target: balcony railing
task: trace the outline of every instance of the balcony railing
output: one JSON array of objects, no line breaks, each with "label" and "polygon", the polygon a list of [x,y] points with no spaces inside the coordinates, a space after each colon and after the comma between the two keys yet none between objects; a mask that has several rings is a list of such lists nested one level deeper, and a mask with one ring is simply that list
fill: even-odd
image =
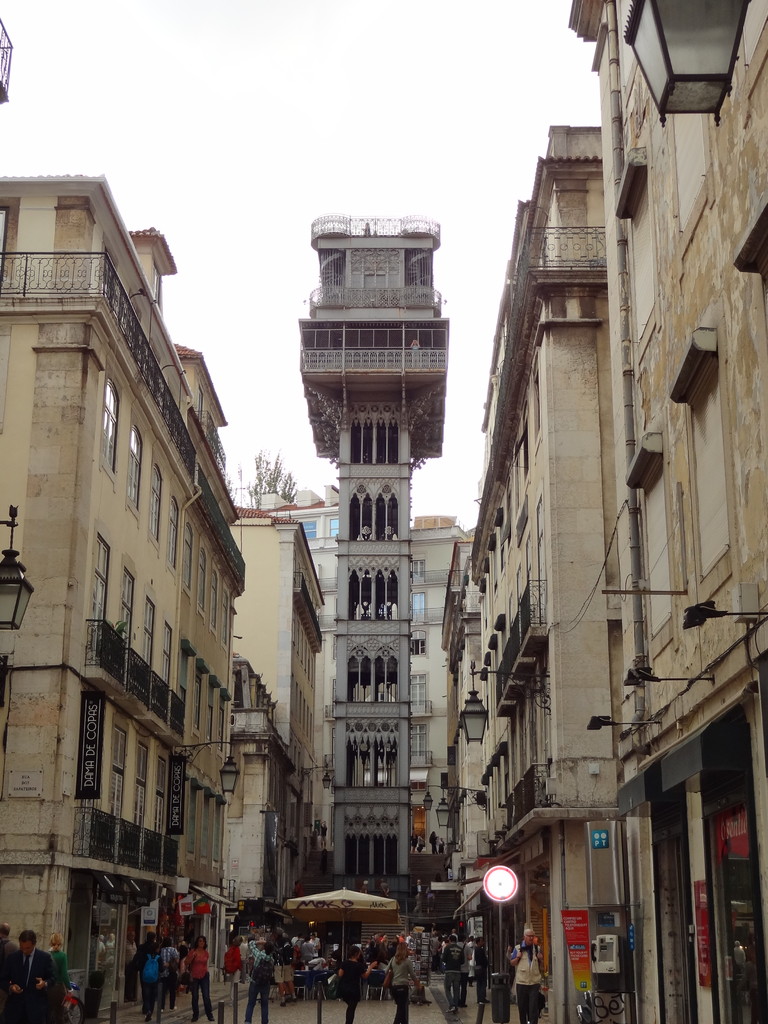
[{"label": "balcony railing", "polygon": [[412,716],[417,716],[432,715],[432,699],[425,699],[423,700],[412,700],[410,704],[410,708]]},{"label": "balcony railing", "polygon": [[0,22],[0,103],[7,102],[9,97],[9,83],[11,60],[12,52],[13,48],[9,37],[1,21]]},{"label": "balcony railing", "polygon": [[442,297],[440,292],[431,287],[415,286],[374,288],[331,286],[319,286],[310,295],[310,313],[319,308],[395,308],[399,309],[420,308],[432,308],[439,317],[442,307]]},{"label": "balcony railing", "polygon": [[444,614],[444,607],[437,607],[413,610],[411,614],[411,625],[435,623],[442,623]]},{"label": "balcony railing", "polygon": [[138,868],[155,874],[173,875],[177,873],[178,861],[178,839],[145,828],[95,808],[81,807],[76,810],[73,844],[73,854],[122,866]]},{"label": "balcony railing", "polygon": [[433,765],[433,753],[430,749],[426,751],[411,752],[410,757],[410,763],[412,767],[427,767]]},{"label": "balcony railing", "polygon": [[519,821],[535,808],[549,806],[550,800],[546,792],[546,780],[549,771],[548,766],[535,764],[530,767],[514,787],[513,798],[513,824]]},{"label": "balcony railing", "polygon": [[577,270],[593,267],[599,269],[606,268],[605,228],[596,227],[583,227],[533,228],[530,232],[530,264],[531,268],[572,269]]},{"label": "balcony railing", "polygon": [[171,689],[168,685],[144,660],[137,652],[127,646],[125,639],[105,620],[87,620],[86,665],[100,667],[119,685],[123,694],[133,696],[165,723],[181,738],[184,734],[185,704]]},{"label": "balcony railing", "polygon": [[210,413],[206,412],[204,419],[204,430],[205,436],[213,452],[218,467],[224,476],[226,473],[226,457],[223,445],[220,438],[219,431]]},{"label": "balcony railing", "polygon": [[320,237],[380,237],[432,237],[439,246],[440,239],[440,225],[431,219],[417,215],[413,215],[400,218],[356,217],[339,214],[333,214],[318,218],[312,223],[311,238],[313,242]]},{"label": "balcony railing", "polygon": [[240,582],[244,587],[245,575],[245,564],[243,556],[238,548],[229,526],[221,511],[212,489],[206,477],[198,467],[197,482],[202,491],[202,509],[217,539],[227,555],[230,566]]},{"label": "balcony railing", "polygon": [[3,298],[65,298],[95,296],[104,297],[149,392],[190,475],[194,476],[196,458],[195,450],[184,420],[130,300],[108,255],[104,253],[54,253],[24,252],[3,254],[0,294]]},{"label": "balcony railing", "polygon": [[400,372],[408,370],[445,371],[447,367],[447,352],[443,349],[412,349],[354,349],[332,350],[302,349],[301,358],[301,372],[325,371],[329,372],[378,370],[392,372]]},{"label": "balcony railing", "polygon": [[86,664],[99,666],[107,672],[118,682],[123,684],[125,679],[126,651],[127,647],[125,639],[107,622],[103,620],[89,620],[86,647]]},{"label": "balcony railing", "polygon": [[303,572],[294,572],[293,587],[294,593],[300,593],[305,611],[308,616],[314,630],[318,644],[322,643],[322,637],[320,625]]}]

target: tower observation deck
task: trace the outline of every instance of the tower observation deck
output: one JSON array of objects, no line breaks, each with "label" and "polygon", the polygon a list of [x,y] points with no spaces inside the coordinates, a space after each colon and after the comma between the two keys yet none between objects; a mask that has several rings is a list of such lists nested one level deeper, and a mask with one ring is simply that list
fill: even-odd
[{"label": "tower observation deck", "polygon": [[311,238],[319,257],[320,283],[310,296],[310,318],[300,320],[302,378],[317,453],[339,465],[338,597],[332,758],[334,782],[334,883],[352,887],[364,877],[372,891],[377,879],[386,879],[392,896],[407,897],[412,777],[410,762],[410,491],[412,470],[442,453],[449,326],[441,314],[442,298],[433,286],[433,256],[440,244],[440,226],[425,217],[380,218],[330,215],[313,222]]}]

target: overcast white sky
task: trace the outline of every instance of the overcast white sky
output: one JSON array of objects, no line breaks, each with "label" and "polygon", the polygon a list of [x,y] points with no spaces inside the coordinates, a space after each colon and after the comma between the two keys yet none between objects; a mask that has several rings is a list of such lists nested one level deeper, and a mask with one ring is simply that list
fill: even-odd
[{"label": "overcast white sky", "polygon": [[413,513],[457,515],[464,526],[474,526],[483,449],[482,421],[492,342],[518,201],[530,198],[536,159],[545,153],[549,125],[598,125],[598,77],[590,71],[593,49],[567,29],[571,0],[389,0],[386,5],[350,0],[81,0],[0,0],[0,15],[14,46],[9,103],[0,108],[0,175],[105,174],[129,229],[155,227],[165,233],[179,272],[165,283],[164,315],[176,342],[203,351],[229,424],[222,432],[231,478],[252,476],[252,455],[258,450],[280,451],[299,484],[319,492],[336,478],[335,466],[315,457],[299,371],[298,320],[318,279],[317,258],[309,243],[311,221],[324,213],[394,216],[420,212],[441,222],[443,243],[435,259],[435,278],[451,328],[444,456],[414,474]]}]

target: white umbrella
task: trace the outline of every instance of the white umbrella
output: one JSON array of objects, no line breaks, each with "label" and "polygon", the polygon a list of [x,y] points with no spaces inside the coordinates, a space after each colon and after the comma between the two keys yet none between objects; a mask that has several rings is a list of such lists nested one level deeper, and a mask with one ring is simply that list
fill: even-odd
[{"label": "white umbrella", "polygon": [[296,919],[309,922],[342,921],[342,952],[344,948],[344,935],[346,923],[350,921],[377,924],[400,924],[400,910],[398,900],[373,894],[359,892],[343,888],[336,890],[299,897],[288,898],[283,905],[283,909]]}]

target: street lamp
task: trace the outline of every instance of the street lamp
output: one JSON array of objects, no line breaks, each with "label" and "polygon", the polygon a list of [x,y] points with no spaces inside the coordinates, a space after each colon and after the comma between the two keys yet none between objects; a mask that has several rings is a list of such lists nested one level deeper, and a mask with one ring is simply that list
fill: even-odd
[{"label": "street lamp", "polygon": [[326,769],[321,779],[323,788],[327,790],[331,789],[333,781],[333,778],[328,769]]},{"label": "street lamp", "polygon": [[449,808],[445,796],[443,795],[435,811],[439,827],[443,828],[447,826],[449,818]]},{"label": "street lamp", "polygon": [[17,524],[18,507],[10,505],[9,510],[9,520],[0,521],[0,525],[10,526],[10,547],[2,551],[3,558],[0,562],[0,629],[9,630],[18,630],[21,626],[34,587],[25,576],[26,568],[18,559],[19,552],[13,548],[14,530]]},{"label": "street lamp", "polygon": [[467,742],[481,742],[488,722],[488,712],[481,700],[476,690],[471,690],[463,709],[459,716],[460,722],[465,734]]},{"label": "street lamp", "polygon": [[[219,771],[222,793],[227,794],[234,793],[240,773],[239,769],[230,751]],[[186,756],[189,751],[197,751],[206,747],[230,745],[231,740],[213,740],[207,742],[182,746],[177,748],[178,753]]]},{"label": "street lamp", "polygon": [[[449,804],[446,799],[445,793],[454,794],[460,794],[461,798],[467,797],[471,798],[474,803],[483,808],[487,807],[487,794],[485,790],[476,790],[458,786],[454,787],[443,787],[443,794],[439,803],[435,811],[439,827],[445,827],[448,823],[450,812]],[[432,800],[430,796],[430,807]]]},{"label": "street lamp", "polygon": [[749,0],[649,0],[633,0],[626,27],[625,40],[634,52],[660,114],[661,122],[665,122],[667,114],[686,113],[713,113],[717,124],[720,119],[720,109],[731,88],[731,82]]},{"label": "street lamp", "polygon": [[428,812],[430,811],[433,805],[433,798],[429,790],[427,790],[424,796],[422,803],[423,808]]}]

